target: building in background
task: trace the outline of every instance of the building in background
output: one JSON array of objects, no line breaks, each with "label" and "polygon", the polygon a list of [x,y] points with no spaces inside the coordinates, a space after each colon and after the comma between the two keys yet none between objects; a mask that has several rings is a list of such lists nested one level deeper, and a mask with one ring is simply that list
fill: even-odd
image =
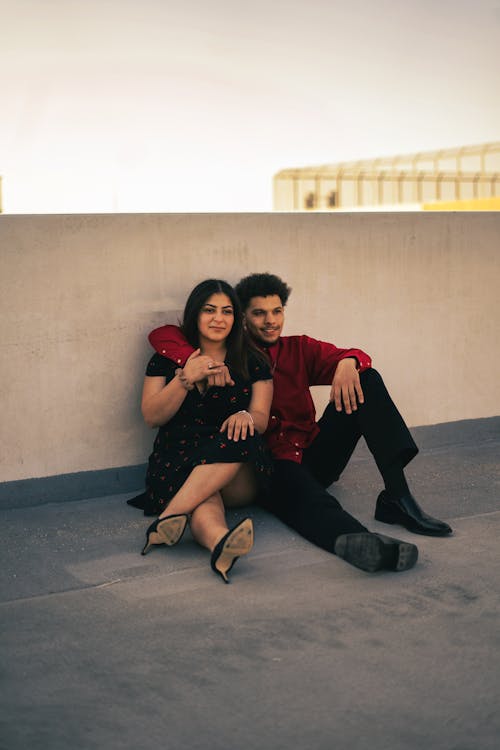
[{"label": "building in background", "polygon": [[285,169],[274,175],[274,210],[294,211],[369,210],[500,210],[500,141],[491,143],[410,154],[318,166]]}]

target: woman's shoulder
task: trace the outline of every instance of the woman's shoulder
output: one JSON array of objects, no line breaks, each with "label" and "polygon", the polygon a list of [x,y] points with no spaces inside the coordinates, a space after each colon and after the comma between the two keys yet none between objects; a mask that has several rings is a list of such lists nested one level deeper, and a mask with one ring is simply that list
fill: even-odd
[{"label": "woman's shoulder", "polygon": [[157,353],[155,353],[149,361],[146,370],[146,375],[151,377],[160,376],[166,376],[173,375],[178,366],[175,362]]},{"label": "woman's shoulder", "polygon": [[267,380],[272,379],[272,374],[270,365],[265,355],[258,352],[248,351],[248,369],[251,382],[255,382],[261,380]]}]

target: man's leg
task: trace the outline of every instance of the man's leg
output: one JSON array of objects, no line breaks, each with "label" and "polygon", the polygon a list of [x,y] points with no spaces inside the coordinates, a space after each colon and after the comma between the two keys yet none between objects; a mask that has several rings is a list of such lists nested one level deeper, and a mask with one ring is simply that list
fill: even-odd
[{"label": "man's leg", "polygon": [[382,475],[392,465],[398,465],[401,471],[412,458],[418,453],[418,449],[405,423],[391,398],[379,373],[372,368],[361,374],[360,379],[365,399],[364,403],[359,405],[357,410],[349,414],[337,411],[331,402],[318,422],[320,432],[311,445],[304,453],[304,461],[314,475],[325,487],[338,479],[348,462],[360,437],[364,437]]},{"label": "man's leg", "polygon": [[351,414],[336,411],[334,404],[329,404],[318,423],[320,432],[311,445],[304,453],[304,464],[309,467],[313,475],[326,487],[338,479],[348,462],[360,437],[364,437],[383,478],[385,490],[379,497],[377,504],[376,519],[390,523],[400,523],[414,532],[433,535],[446,535],[452,531],[448,525],[427,515],[419,508],[408,487],[404,473],[404,467],[418,453],[418,449],[404,421],[391,398],[379,373],[375,370],[370,369],[361,374],[360,379],[365,401]]},{"label": "man's leg", "polygon": [[341,535],[368,531],[363,525],[343,509],[338,501],[326,491],[306,467],[289,460],[275,460],[269,495],[258,501],[269,511],[312,543],[330,552],[334,552],[336,538]]},{"label": "man's leg", "polygon": [[368,532],[364,526],[346,511],[341,506],[311,474],[305,466],[286,460],[276,460],[270,493],[267,497],[260,500],[261,505],[308,540],[320,547],[335,554],[356,567],[369,572],[384,570],[404,571],[414,566],[418,556],[418,549],[413,545],[399,540]]}]

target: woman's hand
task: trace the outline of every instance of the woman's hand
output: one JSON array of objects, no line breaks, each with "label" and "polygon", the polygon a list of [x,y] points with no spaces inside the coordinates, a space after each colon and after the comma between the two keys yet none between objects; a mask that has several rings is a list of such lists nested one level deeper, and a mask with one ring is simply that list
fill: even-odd
[{"label": "woman's hand", "polygon": [[209,385],[219,385],[234,384],[230,377],[228,369],[224,362],[219,362],[207,355],[202,355],[199,347],[191,354],[183,368],[184,375],[190,383],[198,383],[207,380]]},{"label": "woman's hand", "polygon": [[233,387],[234,381],[231,376],[228,366],[223,363],[221,367],[213,368],[210,369],[210,373],[207,379],[207,386],[215,386],[224,387],[228,385]]},{"label": "woman's hand", "polygon": [[237,441],[240,439],[245,440],[248,434],[253,436],[255,430],[254,425],[254,421],[250,413],[246,411],[240,411],[234,414],[233,414],[224,421],[220,429],[220,433],[227,430],[227,435],[229,440]]}]

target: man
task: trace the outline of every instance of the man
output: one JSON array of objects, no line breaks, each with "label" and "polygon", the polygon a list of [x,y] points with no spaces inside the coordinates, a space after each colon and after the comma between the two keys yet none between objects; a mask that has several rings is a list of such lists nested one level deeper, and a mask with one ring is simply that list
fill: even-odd
[{"label": "man", "polygon": [[[255,343],[267,354],[273,369],[274,393],[269,424],[265,437],[274,459],[271,492],[259,501],[263,506],[311,542],[364,570],[406,570],[415,564],[419,552],[415,545],[368,531],[360,522],[344,510],[326,488],[336,481],[347,464],[360,437],[364,437],[380,471],[385,487],[376,501],[375,519],[390,524],[399,524],[416,533],[437,536],[447,536],[453,532],[447,524],[424,513],[410,493],[403,468],[417,454],[418,450],[402,418],[391,399],[378,372],[371,367],[370,357],[358,349],[340,349],[331,344],[303,336],[282,336],[284,311],[291,289],[278,277],[267,272],[244,277],[236,287],[243,311],[246,328]],[[152,332],[148,339],[158,352],[182,364],[193,351],[174,326],[165,326]],[[315,409],[309,388],[313,385],[331,385],[330,403],[317,423]]]}]

